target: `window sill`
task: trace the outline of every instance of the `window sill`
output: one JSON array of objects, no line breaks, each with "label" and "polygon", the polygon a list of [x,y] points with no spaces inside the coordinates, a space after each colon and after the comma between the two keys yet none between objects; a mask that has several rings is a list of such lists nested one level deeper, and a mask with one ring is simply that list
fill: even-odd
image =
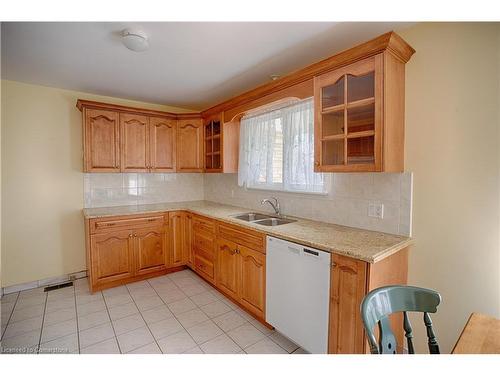
[{"label": "window sill", "polygon": [[294,191],[278,189],[274,189],[267,187],[263,187],[251,186],[249,187],[245,186],[245,190],[263,191],[288,194],[296,195],[313,196],[320,196],[325,197],[329,195],[329,192],[314,192],[298,191]]}]

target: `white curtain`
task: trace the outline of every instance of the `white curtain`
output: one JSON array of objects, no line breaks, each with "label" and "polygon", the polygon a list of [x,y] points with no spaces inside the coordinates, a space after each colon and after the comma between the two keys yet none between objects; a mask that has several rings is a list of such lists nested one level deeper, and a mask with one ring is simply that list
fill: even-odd
[{"label": "white curtain", "polygon": [[254,116],[242,118],[240,132],[240,148],[238,182],[240,186],[255,187],[288,191],[320,193],[326,192],[323,174],[313,172],[314,153],[313,102],[312,98],[295,103],[277,110]]},{"label": "white curtain", "polygon": [[283,165],[284,189],[290,191],[295,191],[314,192],[321,193],[325,192],[324,181],[324,177],[322,173],[314,173],[314,123],[313,100],[309,99],[288,107],[283,110],[283,138],[284,150]]},{"label": "white curtain", "polygon": [[278,110],[242,119],[240,127],[239,171],[238,178],[240,186],[272,185],[273,181],[273,166],[276,143],[277,126],[281,126],[280,114]]}]

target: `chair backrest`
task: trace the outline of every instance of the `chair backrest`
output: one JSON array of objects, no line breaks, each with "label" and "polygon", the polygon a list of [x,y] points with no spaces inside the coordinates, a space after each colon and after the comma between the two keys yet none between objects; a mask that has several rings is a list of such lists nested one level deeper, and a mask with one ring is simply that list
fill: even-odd
[{"label": "chair backrest", "polygon": [[[391,313],[403,312],[403,326],[408,344],[408,352],[413,355],[414,353],[412,328],[406,312],[424,312],[424,322],[427,332],[429,352],[432,354],[439,354],[439,347],[433,331],[432,324],[429,313],[435,313],[441,301],[440,294],[432,290],[412,286],[394,285],[378,288],[373,290],[365,296],[361,305],[361,315],[370,346],[370,350],[372,354],[391,354],[396,353],[397,342],[391,329],[388,317]],[[378,323],[379,329],[379,343],[377,343],[374,332],[375,326]]]}]

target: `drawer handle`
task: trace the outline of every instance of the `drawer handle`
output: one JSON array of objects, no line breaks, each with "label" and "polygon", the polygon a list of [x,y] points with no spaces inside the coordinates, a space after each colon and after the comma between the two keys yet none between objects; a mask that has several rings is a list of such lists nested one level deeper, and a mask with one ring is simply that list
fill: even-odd
[{"label": "drawer handle", "polygon": [[116,225],[116,223],[107,223],[106,226],[112,226]]},{"label": "drawer handle", "polygon": [[147,220],[149,221],[147,222],[152,222],[157,220],[155,218],[151,218]]}]

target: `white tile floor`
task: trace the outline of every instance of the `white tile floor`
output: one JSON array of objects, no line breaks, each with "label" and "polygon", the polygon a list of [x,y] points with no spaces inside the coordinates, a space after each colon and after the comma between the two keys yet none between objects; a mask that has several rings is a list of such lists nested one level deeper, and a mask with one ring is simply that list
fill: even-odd
[{"label": "white tile floor", "polygon": [[284,354],[288,353],[301,354],[306,352],[277,332],[268,329],[221,294],[190,270],[179,272],[107,290],[93,294],[89,293],[86,279],[77,280],[74,286],[45,293],[42,288],[6,295],[1,300],[1,353],[108,353],[191,354],[214,353]]}]

